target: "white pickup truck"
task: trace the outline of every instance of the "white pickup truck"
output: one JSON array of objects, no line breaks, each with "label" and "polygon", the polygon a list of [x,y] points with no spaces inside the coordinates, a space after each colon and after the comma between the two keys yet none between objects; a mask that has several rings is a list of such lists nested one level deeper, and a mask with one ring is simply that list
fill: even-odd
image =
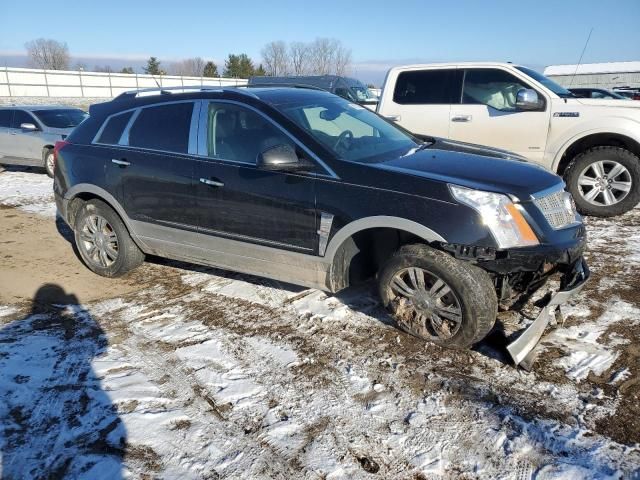
[{"label": "white pickup truck", "polygon": [[577,98],[567,90],[541,74],[526,67],[505,63],[448,63],[395,67],[388,72],[377,109],[378,113],[394,121],[415,134],[433,136],[505,149],[537,162],[563,176],[581,212],[588,215],[603,216],[619,215],[632,209],[640,200],[640,101],[591,99]]}]

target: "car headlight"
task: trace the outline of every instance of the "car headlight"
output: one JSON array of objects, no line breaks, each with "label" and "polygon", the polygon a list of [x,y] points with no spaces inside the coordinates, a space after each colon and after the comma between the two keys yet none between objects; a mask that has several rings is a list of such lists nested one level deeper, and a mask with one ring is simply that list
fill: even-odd
[{"label": "car headlight", "polygon": [[483,222],[490,230],[500,248],[505,248],[538,245],[539,241],[534,232],[516,206],[506,195],[471,189],[454,185],[449,185],[450,190],[455,198],[462,203],[471,207],[479,213]]}]

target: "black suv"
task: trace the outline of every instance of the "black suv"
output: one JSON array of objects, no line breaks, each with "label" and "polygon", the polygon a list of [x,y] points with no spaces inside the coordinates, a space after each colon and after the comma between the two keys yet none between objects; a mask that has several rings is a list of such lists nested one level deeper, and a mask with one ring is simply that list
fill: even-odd
[{"label": "black suv", "polygon": [[90,116],[65,141],[57,143],[54,191],[59,212],[74,230],[77,248],[85,264],[98,275],[116,277],[140,265],[148,254],[224,268],[335,292],[376,275],[381,299],[403,330],[446,346],[468,347],[483,339],[495,324],[498,309],[520,304],[556,272],[561,275],[560,291],[545,297],[546,305],[528,329],[513,334],[516,339],[508,348],[516,364],[521,363],[537,343],[557,307],[581,288],[589,274],[582,257],[586,231],[562,180],[552,172],[502,151],[427,137],[418,138],[363,107],[326,92],[299,88],[227,88],[169,91],[128,92],[107,103],[91,106]]}]

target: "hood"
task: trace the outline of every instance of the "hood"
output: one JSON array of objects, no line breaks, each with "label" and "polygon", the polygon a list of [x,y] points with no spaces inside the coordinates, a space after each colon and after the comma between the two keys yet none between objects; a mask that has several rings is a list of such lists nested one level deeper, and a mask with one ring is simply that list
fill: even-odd
[{"label": "hood", "polygon": [[522,200],[528,199],[530,195],[563,183],[561,178],[543,167],[529,162],[514,154],[500,150],[445,140],[437,139],[435,144],[423,150],[387,161],[371,165],[376,168],[487,191],[515,195]]},{"label": "hood", "polygon": [[567,99],[567,105],[575,102],[576,104],[598,107],[634,108],[636,109],[640,108],[640,101],[630,99],[626,100],[620,99],[599,99],[577,98]]}]

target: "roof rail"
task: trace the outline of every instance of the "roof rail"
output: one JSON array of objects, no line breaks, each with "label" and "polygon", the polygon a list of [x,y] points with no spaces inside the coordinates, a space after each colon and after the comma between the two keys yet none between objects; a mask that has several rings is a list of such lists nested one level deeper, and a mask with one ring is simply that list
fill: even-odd
[{"label": "roof rail", "polygon": [[297,88],[306,89],[318,90],[323,91],[327,91],[326,89],[313,85],[306,84],[292,83],[258,83],[254,84],[248,84],[243,87],[250,88],[275,87]]},{"label": "roof rail", "polygon": [[178,86],[174,87],[155,87],[131,90],[124,92],[113,99],[116,100],[121,100],[143,96],[158,94],[164,94],[183,93],[191,91],[199,91],[222,90],[222,87],[216,86]]}]

